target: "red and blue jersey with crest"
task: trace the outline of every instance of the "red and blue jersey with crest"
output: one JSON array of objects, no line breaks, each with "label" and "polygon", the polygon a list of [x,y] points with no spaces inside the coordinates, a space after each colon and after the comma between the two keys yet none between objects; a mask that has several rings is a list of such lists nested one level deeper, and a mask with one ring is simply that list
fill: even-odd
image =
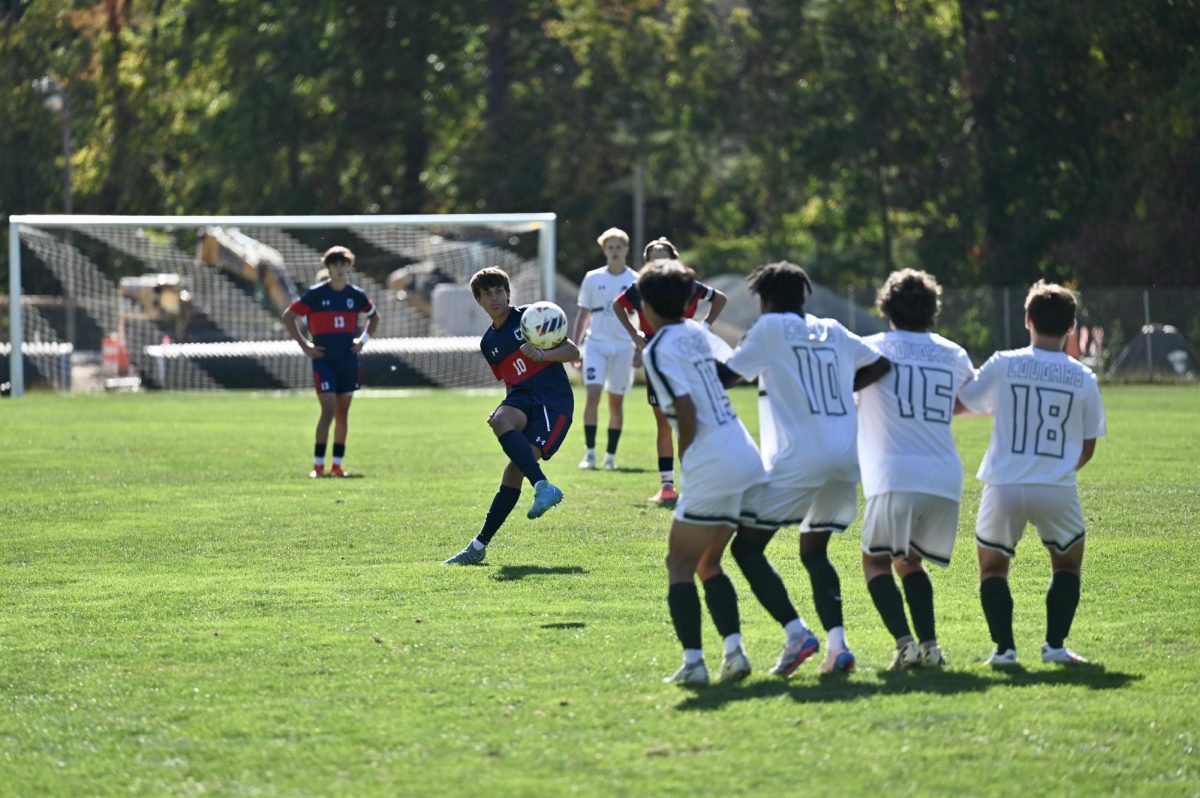
[{"label": "red and blue jersey with crest", "polygon": [[543,361],[534,361],[523,354],[520,349],[523,339],[520,327],[520,319],[527,306],[510,307],[510,312],[500,327],[490,326],[482,337],[480,344],[481,351],[497,380],[503,381],[507,387],[506,397],[524,393],[554,411],[570,416],[573,412],[573,393],[563,364],[559,362]]},{"label": "red and blue jersey with crest", "polygon": [[370,315],[375,309],[369,297],[357,286],[349,284],[340,291],[333,289],[329,282],[323,282],[311,287],[289,307],[294,314],[305,317],[314,344],[325,349],[325,358],[338,359],[355,355],[350,351],[354,338],[359,334],[358,319],[360,314]]},{"label": "red and blue jersey with crest", "polygon": [[[639,320],[639,325],[647,341],[654,335],[655,329],[648,321],[643,313],[642,306],[642,300],[636,282],[622,292],[616,300],[626,312],[637,313]],[[714,289],[701,281],[695,279],[693,294],[684,310],[683,318],[693,318],[696,312],[700,299],[711,300],[715,293]]]}]

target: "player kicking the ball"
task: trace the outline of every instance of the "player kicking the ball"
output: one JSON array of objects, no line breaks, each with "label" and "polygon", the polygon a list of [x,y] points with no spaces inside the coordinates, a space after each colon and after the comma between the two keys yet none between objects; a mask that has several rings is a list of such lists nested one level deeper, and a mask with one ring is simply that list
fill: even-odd
[{"label": "player kicking the ball", "polygon": [[536,519],[563,500],[563,491],[548,481],[537,461],[548,460],[558,450],[572,422],[573,394],[563,364],[579,359],[578,347],[569,339],[551,349],[542,350],[523,340],[519,321],[526,307],[510,306],[510,282],[507,274],[499,268],[489,266],[472,276],[470,283],[475,298],[493,322],[481,339],[481,350],[497,379],[506,383],[506,397],[488,418],[488,423],[510,461],[504,469],[500,486],[478,534],[462,551],[445,561],[448,565],[468,565],[483,562],[487,546],[518,502],[524,478],[534,487],[534,500],[527,516]]},{"label": "player kicking the ball", "polygon": [[[945,659],[937,641],[934,616],[933,586],[922,560],[948,566],[956,537],[963,479],[962,466],[950,427],[960,389],[975,376],[968,354],[958,345],[930,331],[940,309],[941,288],[934,277],[922,271],[906,269],[891,274],[878,292],[876,305],[893,329],[864,339],[892,362],[892,375],[862,390],[859,395],[858,452],[866,501],[862,534],[862,563],[869,593],[896,646],[889,669],[894,671],[919,666],[944,667]],[[907,622],[903,601],[891,572],[893,566],[901,579],[916,634],[915,640]]]},{"label": "player kicking the ball", "polygon": [[963,387],[959,400],[970,410],[993,415],[992,436],[977,476],[984,484],[976,526],[981,603],[996,648],[986,662],[995,667],[1015,667],[1017,658],[1012,625],[1013,601],[1008,582],[1010,564],[1027,523],[1034,525],[1050,556],[1052,578],[1046,597],[1047,627],[1042,652],[1043,662],[1075,666],[1086,661],[1065,645],[1079,601],[1081,568],[1084,554],[1085,525],[1075,475],[1093,456],[1097,438],[1106,432],[1105,414],[1096,377],[1088,367],[1064,353],[1064,345],[1075,324],[1076,298],[1068,288],[1039,280],[1027,294],[1025,322],[1032,338],[1029,348],[997,352],[981,368],[975,380]]}]

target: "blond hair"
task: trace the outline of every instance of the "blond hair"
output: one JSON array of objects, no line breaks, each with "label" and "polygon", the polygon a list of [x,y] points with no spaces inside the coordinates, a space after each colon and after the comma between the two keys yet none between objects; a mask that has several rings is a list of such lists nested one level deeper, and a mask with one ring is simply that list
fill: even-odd
[{"label": "blond hair", "polygon": [[600,234],[597,240],[598,245],[603,248],[607,240],[614,237],[623,241],[628,248],[630,241],[629,236],[623,229],[612,227]]}]

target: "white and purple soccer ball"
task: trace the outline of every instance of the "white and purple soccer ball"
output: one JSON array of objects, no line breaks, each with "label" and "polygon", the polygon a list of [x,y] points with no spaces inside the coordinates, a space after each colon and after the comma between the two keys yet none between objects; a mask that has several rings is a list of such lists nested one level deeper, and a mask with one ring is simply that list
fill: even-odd
[{"label": "white and purple soccer ball", "polygon": [[567,317],[563,309],[553,302],[539,301],[526,307],[520,321],[522,335],[525,341],[540,349],[551,349],[559,345],[566,339],[568,331]]}]

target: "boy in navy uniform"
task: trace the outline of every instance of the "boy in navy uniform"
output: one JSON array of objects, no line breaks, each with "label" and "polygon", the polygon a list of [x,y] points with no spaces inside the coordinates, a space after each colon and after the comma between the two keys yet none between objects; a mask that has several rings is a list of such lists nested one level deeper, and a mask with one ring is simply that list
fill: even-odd
[{"label": "boy in navy uniform", "polygon": [[481,351],[496,377],[507,385],[506,397],[489,417],[488,422],[510,462],[505,467],[500,485],[479,533],[461,552],[446,560],[444,564],[467,565],[480,563],[485,557],[487,545],[515,507],[520,496],[522,480],[527,478],[534,489],[534,501],[526,516],[536,519],[563,500],[563,492],[545,477],[537,460],[548,460],[559,448],[571,424],[573,409],[573,393],[563,364],[579,359],[580,353],[575,343],[568,339],[552,349],[542,350],[523,340],[519,321],[527,306],[510,306],[510,285],[508,275],[497,267],[488,267],[476,273],[469,282],[475,298],[493,322],[481,339]]},{"label": "boy in navy uniform", "polygon": [[[312,286],[284,312],[282,320],[288,332],[312,361],[315,384],[321,411],[316,430],[313,468],[309,476],[316,479],[325,475],[325,459],[330,423],[335,422],[331,476],[346,476],[342,467],[348,430],[348,414],[354,392],[360,387],[360,370],[358,354],[379,326],[379,315],[369,297],[358,287],[349,283],[349,272],[355,260],[355,254],[344,246],[334,246],[324,253],[322,261],[329,278]],[[300,331],[296,320],[300,317],[305,317],[312,341]],[[366,329],[360,332],[357,321],[360,314],[368,317]]]}]

